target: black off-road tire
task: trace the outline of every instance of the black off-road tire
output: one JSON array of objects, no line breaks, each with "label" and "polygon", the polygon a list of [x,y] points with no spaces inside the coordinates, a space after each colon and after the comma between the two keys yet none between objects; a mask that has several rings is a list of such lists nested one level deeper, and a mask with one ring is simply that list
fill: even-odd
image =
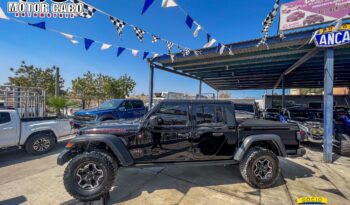
[{"label": "black off-road tire", "polygon": [[[27,153],[34,155],[38,155],[47,153],[54,147],[56,143],[56,139],[55,138],[51,133],[47,132],[40,132],[42,133],[37,133],[33,135],[29,138],[25,144],[25,149]],[[39,143],[41,142],[45,143],[43,142],[49,143],[48,147],[42,150],[40,149],[38,149],[37,143]]]},{"label": "black off-road tire", "polygon": [[[118,167],[117,163],[112,157],[105,153],[96,151],[80,154],[73,158],[67,166],[65,170],[63,178],[65,187],[67,192],[73,197],[81,201],[91,201],[100,199],[102,197],[107,196],[115,180]],[[77,180],[77,173],[79,168],[86,163],[93,163],[97,165],[103,172],[103,178],[101,183],[96,187],[89,190],[84,189],[79,186]]]},{"label": "black off-road tire", "polygon": [[345,156],[350,156],[350,136],[349,136],[346,134],[336,134],[333,144],[334,152],[340,155]]},{"label": "black off-road tire", "polygon": [[[254,148],[249,149],[242,160],[239,165],[240,172],[243,179],[251,186],[255,188],[261,188],[259,189],[269,188],[273,186],[277,182],[280,177],[280,168],[279,161],[276,155],[271,151],[270,150],[258,147],[254,147]],[[271,162],[272,166],[272,177],[266,180],[261,180],[256,177],[254,173],[253,167],[257,160],[261,159],[262,158],[266,158]]]}]

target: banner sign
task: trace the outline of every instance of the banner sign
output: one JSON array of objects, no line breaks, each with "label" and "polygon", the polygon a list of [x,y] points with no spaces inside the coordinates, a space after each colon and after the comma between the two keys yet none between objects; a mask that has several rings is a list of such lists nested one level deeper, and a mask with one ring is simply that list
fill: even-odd
[{"label": "banner sign", "polygon": [[300,28],[318,24],[321,24],[329,22],[334,21],[340,18],[350,18],[350,0],[339,0],[335,1],[331,0],[297,0],[292,2],[283,4],[281,5],[280,14],[280,20],[279,29],[282,31]]},{"label": "banner sign", "polygon": [[318,34],[315,37],[315,42],[317,47],[332,47],[346,44],[350,43],[350,30],[344,30],[346,31],[341,31],[328,33]]}]

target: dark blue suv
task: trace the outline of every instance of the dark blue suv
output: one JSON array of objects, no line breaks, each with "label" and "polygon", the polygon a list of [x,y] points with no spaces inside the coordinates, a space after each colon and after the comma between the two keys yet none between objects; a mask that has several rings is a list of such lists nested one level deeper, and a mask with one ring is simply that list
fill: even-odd
[{"label": "dark blue suv", "polygon": [[140,118],[146,113],[146,109],[142,100],[132,99],[113,99],[107,101],[103,103],[97,108],[78,111],[74,113],[74,119],[73,123],[75,128],[83,127],[95,124],[96,122],[109,121],[107,120],[129,119]]}]

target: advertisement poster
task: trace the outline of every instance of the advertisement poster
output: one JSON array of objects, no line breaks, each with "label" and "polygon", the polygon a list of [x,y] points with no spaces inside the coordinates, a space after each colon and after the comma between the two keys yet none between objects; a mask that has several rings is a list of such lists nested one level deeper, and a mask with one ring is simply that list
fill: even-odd
[{"label": "advertisement poster", "polygon": [[280,22],[279,29],[282,31],[294,29],[330,22],[336,20],[340,18],[350,18],[350,0],[297,0],[292,2],[281,5],[280,16]]}]

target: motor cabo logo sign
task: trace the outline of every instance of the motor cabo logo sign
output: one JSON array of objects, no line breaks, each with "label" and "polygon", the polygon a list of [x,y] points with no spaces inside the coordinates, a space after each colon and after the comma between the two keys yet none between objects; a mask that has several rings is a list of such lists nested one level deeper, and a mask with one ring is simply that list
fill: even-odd
[{"label": "motor cabo logo sign", "polygon": [[317,47],[331,47],[338,46],[350,43],[350,25],[348,24],[342,26],[339,31],[335,31],[332,28],[328,29],[329,33],[328,31],[327,33],[327,29],[321,30],[316,34],[315,38],[315,42]]},{"label": "motor cabo logo sign", "polygon": [[15,15],[15,17],[29,17],[52,18],[73,18],[79,14],[83,13],[84,9],[84,5],[78,2],[78,3],[67,0],[38,0],[30,2],[26,0],[20,0],[17,2],[7,2],[7,12]]}]

